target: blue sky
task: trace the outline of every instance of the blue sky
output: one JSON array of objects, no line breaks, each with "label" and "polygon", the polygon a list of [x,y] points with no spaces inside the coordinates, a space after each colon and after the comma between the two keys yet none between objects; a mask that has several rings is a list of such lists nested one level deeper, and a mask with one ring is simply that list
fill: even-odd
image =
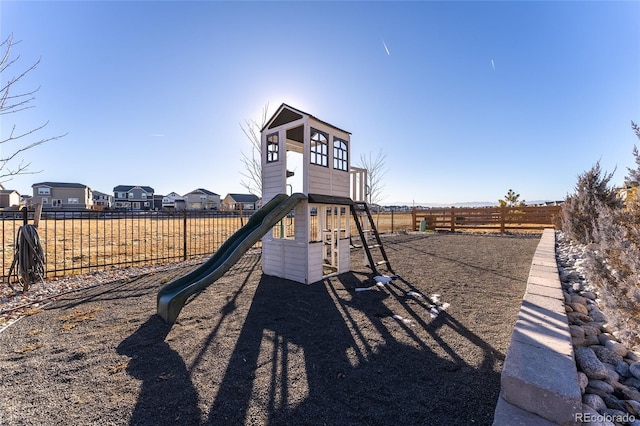
[{"label": "blue sky", "polygon": [[[30,195],[32,183],[43,181],[79,182],[106,193],[119,184],[151,186],[160,194],[206,188],[223,196],[231,192],[243,192],[241,152],[250,153],[250,145],[239,126],[248,119],[258,119],[267,103],[271,114],[283,102],[351,132],[352,165],[363,155],[385,153],[384,203],[452,203],[499,200],[512,187],[524,200],[561,199],[573,191],[578,175],[598,161],[607,172],[617,168],[613,183],[621,183],[628,167],[634,166],[632,148],[638,141],[630,127],[631,120],[640,123],[640,2],[178,2],[0,1],[0,36],[11,34],[22,42],[14,49],[21,56],[14,73],[40,58],[40,66],[24,80],[24,90],[40,86],[32,109],[0,118],[3,140],[12,126],[24,131],[49,120],[42,137],[68,133],[66,137],[27,151],[24,157],[39,174],[16,177],[3,185]],[[3,145],[5,156],[13,147]]]}]

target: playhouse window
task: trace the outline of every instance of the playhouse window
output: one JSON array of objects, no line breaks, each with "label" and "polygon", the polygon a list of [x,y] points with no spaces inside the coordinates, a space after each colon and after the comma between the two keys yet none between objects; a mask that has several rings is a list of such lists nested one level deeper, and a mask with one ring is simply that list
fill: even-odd
[{"label": "playhouse window", "polygon": [[333,165],[334,169],[339,170],[348,171],[348,159],[347,146],[346,142],[340,139],[334,138],[333,151]]},{"label": "playhouse window", "polygon": [[269,163],[278,161],[279,157],[279,152],[278,133],[274,133],[267,136],[267,162]]},{"label": "playhouse window", "polygon": [[310,148],[310,160],[311,164],[316,164],[321,166],[328,167],[328,139],[327,135],[314,129],[311,129]]}]

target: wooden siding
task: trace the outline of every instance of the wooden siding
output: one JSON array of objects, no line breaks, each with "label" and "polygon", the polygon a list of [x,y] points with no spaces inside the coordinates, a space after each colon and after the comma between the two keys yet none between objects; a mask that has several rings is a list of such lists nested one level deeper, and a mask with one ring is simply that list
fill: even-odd
[{"label": "wooden siding", "polygon": [[263,241],[263,253],[262,257],[263,273],[287,279],[302,283],[306,283],[307,267],[307,244],[297,242],[293,240],[275,239]]},{"label": "wooden siding", "polygon": [[350,263],[350,239],[341,239],[338,243],[339,256],[338,257],[338,273],[343,273],[347,272],[351,270]]},{"label": "wooden siding", "polygon": [[345,197],[350,197],[350,186],[349,173],[344,171],[336,170],[329,168],[311,164],[310,163],[308,177],[309,175],[309,188],[308,193],[326,195]]},{"label": "wooden siding", "polygon": [[316,243],[310,243],[308,246],[308,263],[309,267],[307,275],[307,284],[309,284],[322,280],[323,275],[322,258],[322,253],[323,245],[321,241]]},{"label": "wooden siding", "polygon": [[281,245],[276,242],[276,240],[264,239],[262,243],[263,250],[262,255],[262,265],[263,273],[278,277],[282,277],[284,273],[282,259],[283,251]]},{"label": "wooden siding", "polygon": [[285,271],[284,278],[287,279],[302,283],[306,283],[307,269],[307,243],[299,243],[289,240],[284,240],[283,242]]}]

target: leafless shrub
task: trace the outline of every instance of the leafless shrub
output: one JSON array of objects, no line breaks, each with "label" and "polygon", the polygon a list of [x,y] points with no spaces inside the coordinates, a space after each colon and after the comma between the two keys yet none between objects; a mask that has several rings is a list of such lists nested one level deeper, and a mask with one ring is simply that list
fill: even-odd
[{"label": "leafless shrub", "polygon": [[575,188],[575,193],[566,197],[562,210],[562,229],[569,238],[582,244],[588,244],[594,241],[593,233],[599,213],[598,205],[603,205],[608,208],[615,209],[620,208],[622,204],[614,189],[608,185],[614,173],[603,173],[598,161],[591,169],[578,176],[578,181]]},{"label": "leafless shrub", "polygon": [[[613,174],[602,173],[599,162],[590,170],[579,176],[575,194],[568,196],[563,207],[562,230],[573,240],[587,245],[587,257],[585,265],[589,280],[596,287],[600,301],[600,307],[607,315],[611,324],[620,331],[620,339],[629,346],[640,344],[640,268],[640,199],[637,195],[637,191],[631,191],[624,202],[613,188],[608,185]],[[637,165],[637,169],[629,169],[629,173],[625,180],[627,186],[636,185],[640,176],[640,156],[635,146],[633,152]],[[632,121],[632,128],[640,139],[640,129]]]}]

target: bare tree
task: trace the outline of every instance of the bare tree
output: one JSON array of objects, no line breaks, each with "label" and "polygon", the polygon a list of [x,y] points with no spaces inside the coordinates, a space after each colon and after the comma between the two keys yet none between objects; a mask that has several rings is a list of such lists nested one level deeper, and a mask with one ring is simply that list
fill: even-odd
[{"label": "bare tree", "polygon": [[261,196],[262,192],[261,153],[261,130],[264,126],[268,118],[268,111],[269,105],[267,102],[262,111],[260,123],[253,119],[246,119],[244,125],[240,124],[241,129],[251,144],[251,150],[249,154],[243,152],[241,160],[244,166],[244,171],[240,173],[245,179],[241,181],[241,185],[250,193]]},{"label": "bare tree", "polygon": [[[48,121],[36,127],[25,131],[19,131],[15,124],[11,125],[8,135],[0,139],[0,148],[12,146],[8,154],[3,154],[0,150],[0,181],[9,181],[13,176],[38,173],[41,171],[29,171],[30,163],[20,158],[25,151],[52,140],[58,139],[66,135],[38,138],[35,134],[48,125]],[[36,68],[41,63],[39,59],[24,70],[7,79],[0,82],[0,116],[14,114],[35,107],[31,104],[35,98],[35,94],[40,88],[24,92],[15,93],[11,92],[24,77]],[[15,67],[21,55],[13,55],[13,49],[19,42],[15,41],[12,33],[0,43],[0,76],[4,75]]]},{"label": "bare tree", "polygon": [[387,171],[385,162],[386,158],[386,155],[381,149],[374,158],[371,153],[361,155],[357,167],[366,169],[367,173],[366,191],[367,195],[367,200],[369,204],[379,204],[384,198],[384,187],[383,178]]}]

